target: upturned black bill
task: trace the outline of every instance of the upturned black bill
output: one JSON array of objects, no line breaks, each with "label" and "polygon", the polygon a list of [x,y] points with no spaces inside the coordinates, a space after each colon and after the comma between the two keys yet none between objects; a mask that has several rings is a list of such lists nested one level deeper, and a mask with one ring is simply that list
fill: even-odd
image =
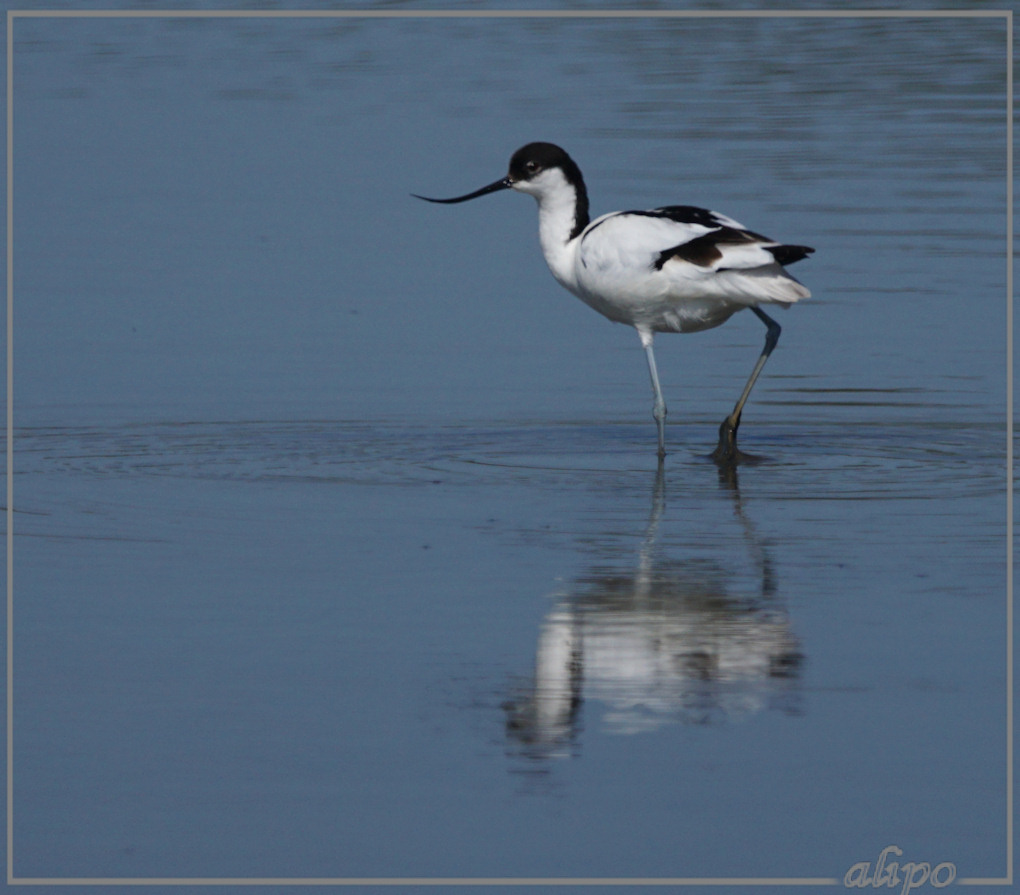
[{"label": "upturned black bill", "polygon": [[467,201],[481,196],[493,192],[511,187],[511,182],[508,176],[473,192],[459,197],[444,199],[431,198],[415,194],[411,194],[417,198],[434,203],[451,204]]}]

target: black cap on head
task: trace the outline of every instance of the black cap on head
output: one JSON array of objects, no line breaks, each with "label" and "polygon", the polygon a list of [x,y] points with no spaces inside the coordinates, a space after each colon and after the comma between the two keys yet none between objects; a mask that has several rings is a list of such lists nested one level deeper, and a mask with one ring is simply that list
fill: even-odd
[{"label": "black cap on head", "polygon": [[509,168],[509,176],[512,181],[526,181],[546,170],[557,167],[561,168],[570,180],[568,169],[577,170],[577,166],[565,151],[555,144],[544,142],[534,142],[518,149],[511,158]]}]

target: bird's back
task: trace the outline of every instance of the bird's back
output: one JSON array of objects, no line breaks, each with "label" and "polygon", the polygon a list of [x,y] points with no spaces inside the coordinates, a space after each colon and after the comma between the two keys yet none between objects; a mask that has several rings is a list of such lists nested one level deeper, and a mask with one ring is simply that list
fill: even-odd
[{"label": "bird's back", "polygon": [[690,332],[720,325],[739,309],[764,303],[788,304],[809,296],[809,291],[785,271],[778,258],[798,260],[812,250],[805,247],[785,246],[751,231],[724,215],[688,206],[670,206],[650,211],[617,212],[594,220],[578,238],[575,256],[576,292],[583,300],[612,320],[658,331]]}]

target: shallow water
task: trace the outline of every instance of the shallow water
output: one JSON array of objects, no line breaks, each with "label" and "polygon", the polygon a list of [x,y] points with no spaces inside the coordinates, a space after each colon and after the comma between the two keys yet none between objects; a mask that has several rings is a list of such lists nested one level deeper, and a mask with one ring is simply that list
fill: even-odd
[{"label": "shallow water", "polygon": [[[52,20],[15,21],[14,876],[42,878],[801,877],[835,879],[895,843],[906,861],[953,862],[960,879],[1001,876],[1006,856],[1006,380],[1002,25],[992,20],[477,21]],[[740,439],[757,461],[725,474],[705,457],[761,346],[762,328],[749,314],[705,335],[658,339],[671,454],[657,474],[647,378],[637,339],[556,290],[537,251],[531,202],[505,195],[451,210],[411,202],[408,192],[458,194],[500,177],[510,152],[528,139],[556,139],[580,161],[597,210],[678,202],[711,205],[761,231],[818,249],[795,270],[815,296],[778,316],[785,330],[746,411]]]}]

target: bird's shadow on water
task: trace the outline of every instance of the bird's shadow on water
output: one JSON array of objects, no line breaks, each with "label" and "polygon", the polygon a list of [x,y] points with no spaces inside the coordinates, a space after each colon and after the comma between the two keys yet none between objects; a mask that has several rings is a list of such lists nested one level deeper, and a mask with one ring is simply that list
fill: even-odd
[{"label": "bird's shadow on water", "polygon": [[[797,712],[798,688],[804,654],[781,598],[777,573],[766,539],[762,537],[743,506],[736,467],[729,464],[718,468],[719,496],[730,505],[739,533],[732,546],[743,555],[725,563],[691,548],[663,547],[661,535],[667,512],[667,473],[661,463],[653,477],[648,518],[632,568],[594,566],[551,596],[552,603],[538,630],[534,674],[504,702],[507,753],[523,762],[518,771],[544,773],[552,760],[580,756],[586,734],[583,709],[592,705],[604,732],[621,735],[644,735],[670,724],[719,725],[773,708]],[[741,583],[736,566],[753,568],[753,588]]]}]

